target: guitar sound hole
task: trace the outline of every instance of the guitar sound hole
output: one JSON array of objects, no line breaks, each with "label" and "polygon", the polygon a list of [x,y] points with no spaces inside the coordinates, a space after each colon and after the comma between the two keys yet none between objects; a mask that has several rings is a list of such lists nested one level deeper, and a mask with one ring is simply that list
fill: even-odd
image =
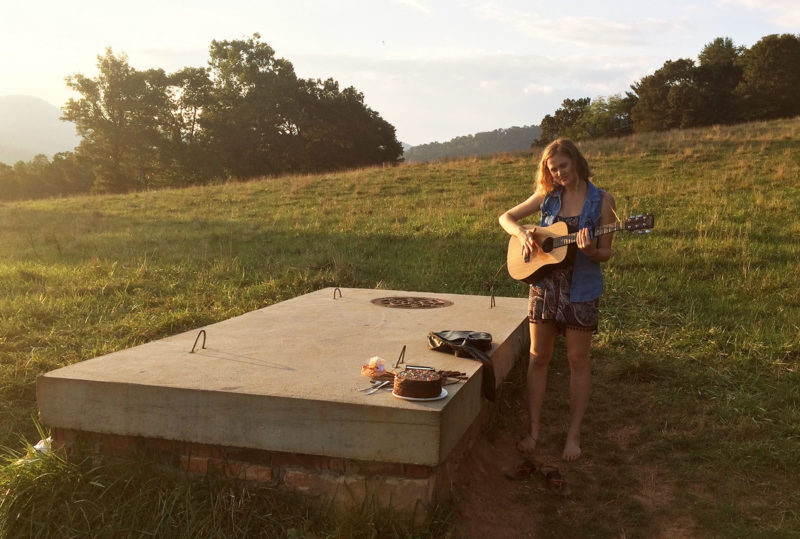
[{"label": "guitar sound hole", "polygon": [[543,242],[541,247],[543,252],[548,253],[552,251],[553,249],[553,238],[547,237]]}]

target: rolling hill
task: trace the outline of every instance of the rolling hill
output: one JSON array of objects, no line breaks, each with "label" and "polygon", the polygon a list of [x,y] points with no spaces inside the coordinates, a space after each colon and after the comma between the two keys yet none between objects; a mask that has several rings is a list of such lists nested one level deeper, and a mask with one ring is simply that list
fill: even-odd
[{"label": "rolling hill", "polygon": [[25,95],[16,95],[12,96],[0,96],[0,162],[12,165],[18,161],[29,161],[40,153],[52,157],[55,153],[72,150],[80,141],[73,124],[61,121],[59,108],[37,97]]}]

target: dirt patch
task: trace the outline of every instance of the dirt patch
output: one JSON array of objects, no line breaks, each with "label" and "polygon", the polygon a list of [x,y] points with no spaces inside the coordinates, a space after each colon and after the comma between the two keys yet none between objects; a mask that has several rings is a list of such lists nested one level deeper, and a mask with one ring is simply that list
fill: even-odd
[{"label": "dirt patch", "polygon": [[458,502],[453,537],[463,539],[499,537],[508,538],[532,538],[536,522],[536,514],[518,500],[517,484],[504,476],[503,469],[513,469],[522,461],[514,448],[514,441],[509,435],[505,434],[490,442],[485,435],[479,436],[467,457],[462,462],[459,467],[454,487]]},{"label": "dirt patch", "polygon": [[604,537],[644,536],[658,538],[686,538],[699,537],[696,522],[678,508],[677,488],[668,470],[660,468],[645,456],[647,439],[642,439],[643,424],[632,412],[646,395],[635,394],[636,387],[628,387],[622,395],[615,384],[608,384],[599,373],[595,373],[596,390],[589,411],[592,417],[584,429],[584,456],[579,461],[567,463],[561,460],[568,413],[569,371],[564,360],[551,365],[544,411],[547,427],[537,445],[538,461],[559,469],[569,488],[568,497],[550,487],[542,475],[535,473],[524,481],[511,481],[504,476],[504,470],[513,469],[524,460],[515,448],[516,441],[525,434],[527,423],[525,408],[525,365],[517,365],[509,375],[486,425],[459,464],[453,487],[456,502],[451,537],[461,539],[517,538]]},{"label": "dirt patch", "polygon": [[[534,474],[524,481],[513,481],[506,478],[503,471],[514,469],[523,460],[515,448],[516,439],[513,433],[505,432],[494,435],[491,440],[483,431],[459,465],[453,488],[457,504],[451,537],[458,539],[519,538],[533,538],[542,535],[550,537],[559,536],[552,533],[537,533],[542,527],[554,525],[553,510],[562,518],[586,521],[603,514],[603,510],[595,506],[597,489],[617,489],[621,487],[604,479],[613,467],[607,455],[587,455],[576,463],[565,463],[558,457],[560,449],[555,440],[541,442],[542,463],[560,470],[572,492],[568,497],[551,487],[540,474]],[[683,538],[698,537],[695,523],[688,515],[675,518],[662,516],[674,501],[675,489],[658,467],[616,461],[614,466],[622,466],[637,479],[638,485],[634,490],[621,493],[620,501],[627,497],[640,503],[653,520],[649,532],[656,538]],[[634,426],[607,433],[622,455],[629,450],[631,439],[637,430]],[[592,530],[569,528],[573,523],[561,522],[576,537],[593,536]],[[549,519],[542,518],[541,511],[552,511]]]},{"label": "dirt patch", "polygon": [[[640,490],[632,496],[641,502],[651,513],[656,514],[660,511],[665,509],[673,502],[675,489],[673,485],[665,479],[659,468],[652,466],[639,466]],[[681,539],[698,537],[694,520],[685,515],[677,518],[659,518],[658,523],[658,533],[655,537],[659,539]]]},{"label": "dirt patch", "polygon": [[627,451],[630,447],[631,439],[641,430],[636,426],[626,425],[610,433],[609,434],[609,439],[616,443],[621,450]]}]

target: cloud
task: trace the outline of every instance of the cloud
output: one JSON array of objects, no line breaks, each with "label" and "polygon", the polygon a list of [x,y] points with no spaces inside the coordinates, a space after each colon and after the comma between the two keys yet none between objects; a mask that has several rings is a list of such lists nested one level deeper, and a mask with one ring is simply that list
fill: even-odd
[{"label": "cloud", "polygon": [[785,28],[796,29],[800,26],[800,4],[795,0],[720,0],[720,6],[723,8],[731,4],[741,6],[753,11],[766,12],[770,13],[768,20],[772,23]]},{"label": "cloud", "polygon": [[525,85],[522,92],[526,95],[551,95],[555,94],[556,90],[554,87],[537,83],[530,83]]},{"label": "cloud", "polygon": [[186,47],[159,48],[149,47],[144,47],[131,50],[128,54],[131,65],[141,70],[157,67],[162,68],[167,72],[176,71],[184,67],[206,67],[209,55],[208,49],[198,47],[194,48]]},{"label": "cloud", "polygon": [[629,21],[596,16],[565,16],[554,18],[543,15],[536,11],[520,11],[501,6],[494,2],[485,2],[473,7],[473,13],[481,19],[498,22],[514,29],[521,34],[544,41],[567,43],[583,46],[600,47],[619,47],[640,46],[650,36],[657,34],[662,35],[681,32],[685,27],[685,19],[667,20],[656,18],[642,18]]},{"label": "cloud", "polygon": [[622,60],[610,55],[606,57],[579,55],[563,59],[534,54],[480,54],[471,52],[466,56],[445,58],[385,58],[339,55],[296,55],[291,59],[299,76],[319,78],[333,77],[343,87],[352,85],[365,95],[365,102],[396,128],[399,140],[413,144],[448,140],[457,136],[505,127],[538,124],[546,114],[552,114],[566,98],[608,96],[625,92],[636,78],[652,71],[653,59],[645,56],[632,57]]},{"label": "cloud", "polygon": [[427,14],[430,14],[432,11],[427,2],[423,0],[392,0],[394,3],[410,7],[417,10]]}]

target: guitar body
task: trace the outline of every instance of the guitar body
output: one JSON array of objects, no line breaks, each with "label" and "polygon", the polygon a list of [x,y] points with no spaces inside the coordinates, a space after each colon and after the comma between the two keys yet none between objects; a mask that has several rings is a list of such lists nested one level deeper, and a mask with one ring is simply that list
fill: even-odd
[{"label": "guitar body", "polygon": [[[567,255],[568,245],[555,248],[551,246],[553,239],[569,234],[566,222],[557,222],[552,225],[545,227],[535,227],[534,236],[535,245],[534,250],[527,258],[522,256],[522,246],[517,237],[512,236],[509,241],[507,255],[507,265],[509,274],[512,278],[532,284],[540,280],[549,270],[552,265],[562,262]],[[534,226],[525,225],[526,229],[533,229]]]},{"label": "guitar body", "polygon": [[[512,278],[532,284],[536,283],[550,270],[552,265],[562,262],[566,257],[570,245],[576,243],[577,234],[568,234],[568,227],[566,223],[559,221],[547,227],[524,226],[529,230],[535,228],[533,235],[535,243],[534,249],[527,258],[522,256],[522,246],[516,236],[512,236],[509,241],[507,256],[507,265],[509,273]],[[649,233],[654,226],[654,216],[650,214],[640,215],[611,224],[603,225],[593,228],[594,237],[623,230],[640,234]]]}]

